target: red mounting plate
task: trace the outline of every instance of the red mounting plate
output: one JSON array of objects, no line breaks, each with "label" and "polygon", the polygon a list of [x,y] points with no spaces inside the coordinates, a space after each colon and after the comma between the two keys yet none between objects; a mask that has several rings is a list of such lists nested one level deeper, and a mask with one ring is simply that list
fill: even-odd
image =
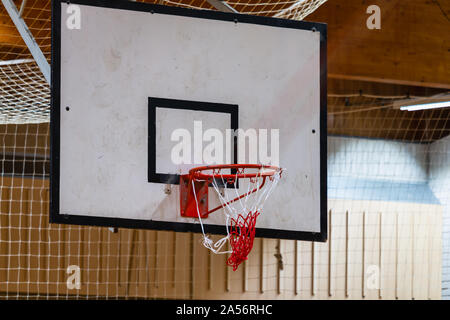
[{"label": "red mounting plate", "polygon": [[195,197],[192,182],[189,175],[180,175],[180,208],[181,216],[184,217],[198,218],[197,203],[199,212],[202,219],[208,217],[208,181],[194,181]]}]

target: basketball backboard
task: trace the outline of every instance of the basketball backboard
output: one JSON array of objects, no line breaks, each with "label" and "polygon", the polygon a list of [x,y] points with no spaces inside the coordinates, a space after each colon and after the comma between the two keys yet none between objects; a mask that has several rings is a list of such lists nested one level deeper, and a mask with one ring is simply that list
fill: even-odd
[{"label": "basketball backboard", "polygon": [[[126,1],[53,1],[52,18],[51,198],[50,222],[60,223],[201,232],[196,218],[181,217],[178,185],[181,174],[198,165],[221,163],[267,163],[284,167],[285,175],[265,205],[263,214],[258,218],[256,235],[264,237],[324,241],[327,234],[326,219],[326,24],[169,7]],[[220,214],[211,214],[204,222],[210,233],[225,234],[223,218]],[[219,201],[210,193],[210,203]]]}]

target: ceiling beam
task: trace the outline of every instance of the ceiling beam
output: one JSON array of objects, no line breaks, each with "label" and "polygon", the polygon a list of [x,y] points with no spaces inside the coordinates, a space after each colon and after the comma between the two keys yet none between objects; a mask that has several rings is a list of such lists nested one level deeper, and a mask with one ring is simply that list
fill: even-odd
[{"label": "ceiling beam", "polygon": [[419,81],[414,81],[398,79],[390,79],[373,77],[365,76],[352,75],[340,74],[329,73],[327,77],[331,79],[346,80],[350,80],[368,82],[380,83],[400,85],[421,87],[441,89],[446,89],[450,90],[450,84],[442,83],[425,82]]}]

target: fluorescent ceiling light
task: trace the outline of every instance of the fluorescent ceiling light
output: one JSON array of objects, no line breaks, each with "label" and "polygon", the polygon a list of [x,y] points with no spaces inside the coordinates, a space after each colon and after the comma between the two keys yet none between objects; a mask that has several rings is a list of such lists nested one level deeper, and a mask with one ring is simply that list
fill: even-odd
[{"label": "fluorescent ceiling light", "polygon": [[450,101],[443,101],[441,102],[429,103],[412,105],[402,106],[401,105],[400,110],[414,111],[430,109],[439,108],[443,108],[450,107]]}]

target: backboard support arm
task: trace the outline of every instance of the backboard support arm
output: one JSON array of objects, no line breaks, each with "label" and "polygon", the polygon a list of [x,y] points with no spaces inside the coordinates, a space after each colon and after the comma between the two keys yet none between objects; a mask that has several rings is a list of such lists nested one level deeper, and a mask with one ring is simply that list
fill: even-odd
[{"label": "backboard support arm", "polygon": [[208,3],[218,10],[223,12],[240,13],[224,1],[220,0],[207,0]]},{"label": "backboard support arm", "polygon": [[50,66],[40,48],[22,17],[20,16],[23,11],[22,7],[20,14],[12,0],[1,0],[4,6],[16,27],[18,31],[31,53],[38,66],[47,81],[50,85]]}]

